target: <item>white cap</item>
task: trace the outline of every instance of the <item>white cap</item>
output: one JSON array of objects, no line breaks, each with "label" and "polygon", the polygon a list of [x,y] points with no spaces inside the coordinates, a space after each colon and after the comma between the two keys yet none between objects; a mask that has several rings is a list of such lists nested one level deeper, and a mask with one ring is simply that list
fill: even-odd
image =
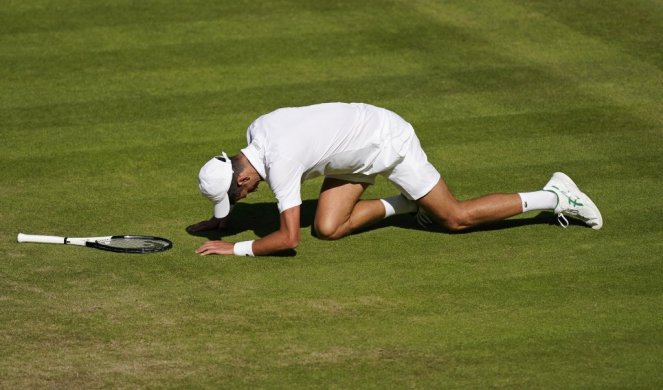
[{"label": "white cap", "polygon": [[202,167],[199,173],[199,191],[214,204],[214,217],[219,218],[224,218],[229,214],[230,208],[230,203],[228,197],[228,193],[232,180],[233,174],[232,165],[226,153],[222,151],[222,154],[211,159]]}]

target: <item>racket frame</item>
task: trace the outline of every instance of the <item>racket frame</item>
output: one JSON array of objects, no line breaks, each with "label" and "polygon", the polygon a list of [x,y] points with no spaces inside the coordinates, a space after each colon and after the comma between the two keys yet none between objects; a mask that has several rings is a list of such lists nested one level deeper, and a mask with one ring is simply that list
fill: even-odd
[{"label": "racket frame", "polygon": [[[17,242],[37,243],[58,244],[84,246],[112,252],[129,253],[152,253],[164,251],[170,249],[173,245],[171,241],[167,239],[153,236],[131,235],[120,235],[92,237],[71,237],[42,235],[38,235],[19,233],[17,237]],[[166,246],[157,249],[149,248],[124,248],[111,246],[100,243],[99,241],[114,239],[119,239],[121,238],[155,240],[165,242]]]}]

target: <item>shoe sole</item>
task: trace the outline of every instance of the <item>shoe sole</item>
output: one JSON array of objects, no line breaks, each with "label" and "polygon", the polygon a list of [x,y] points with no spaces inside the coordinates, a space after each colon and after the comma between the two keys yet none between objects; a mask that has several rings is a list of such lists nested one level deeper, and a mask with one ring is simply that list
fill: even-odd
[{"label": "shoe sole", "polygon": [[573,189],[581,194],[590,207],[595,210],[598,216],[596,225],[590,225],[591,228],[595,230],[600,230],[603,225],[603,219],[599,209],[591,199],[584,193],[583,193],[571,178],[565,174],[561,172],[557,172],[552,175],[562,182],[569,188]]}]

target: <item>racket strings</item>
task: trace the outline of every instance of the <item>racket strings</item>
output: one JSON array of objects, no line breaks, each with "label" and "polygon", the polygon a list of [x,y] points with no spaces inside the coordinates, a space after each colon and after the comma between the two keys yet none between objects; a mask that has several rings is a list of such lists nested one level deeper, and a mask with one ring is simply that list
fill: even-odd
[{"label": "racket strings", "polygon": [[113,248],[124,249],[155,250],[159,250],[170,246],[169,242],[151,238],[127,237],[113,237],[115,238],[106,239],[97,241],[99,244]]}]

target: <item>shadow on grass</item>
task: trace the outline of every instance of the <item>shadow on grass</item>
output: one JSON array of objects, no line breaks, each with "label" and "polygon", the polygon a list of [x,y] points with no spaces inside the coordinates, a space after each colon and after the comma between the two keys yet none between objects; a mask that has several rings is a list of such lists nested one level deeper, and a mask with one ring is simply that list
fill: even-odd
[{"label": "shadow on grass", "polygon": [[[211,240],[217,240],[251,230],[257,237],[263,237],[279,229],[280,225],[279,213],[275,203],[257,203],[251,204],[239,203],[234,207],[227,229],[188,233],[195,236],[205,237]],[[555,225],[556,221],[553,212],[542,212],[531,218],[508,219],[484,225],[458,232],[450,232],[441,227],[423,228],[417,223],[413,215],[399,215],[388,218],[352,234],[359,234],[388,227],[396,227],[404,229],[417,230],[450,234],[467,234],[475,232],[509,229],[538,224]],[[316,236],[312,227],[318,200],[304,200],[301,206],[301,227],[310,229],[311,235]],[[282,252],[280,256],[293,256],[297,253],[293,250]],[[570,224],[585,226],[582,222],[575,220],[569,220]]]},{"label": "shadow on grass", "polygon": [[[508,219],[482,225],[472,228],[457,232],[451,232],[442,227],[435,225],[425,228],[421,227],[416,221],[413,215],[399,215],[386,219],[353,234],[357,234],[391,226],[395,226],[400,228],[457,235],[468,234],[477,232],[490,231],[509,229],[533,225],[557,225],[556,216],[551,212],[541,212],[533,217],[528,218]],[[568,219],[569,225],[586,226],[583,222],[576,220]]]},{"label": "shadow on grass", "polygon": [[[229,217],[228,227],[223,229],[197,232],[187,232],[192,235],[200,237],[204,237],[210,240],[218,240],[247,231],[251,231],[257,236],[261,238],[279,229],[280,225],[280,219],[278,209],[275,203],[237,203]],[[317,200],[307,200],[302,202],[300,213],[301,227],[306,228],[311,227],[317,205]],[[279,256],[288,257],[297,255],[295,250],[287,250],[271,256]]]}]

